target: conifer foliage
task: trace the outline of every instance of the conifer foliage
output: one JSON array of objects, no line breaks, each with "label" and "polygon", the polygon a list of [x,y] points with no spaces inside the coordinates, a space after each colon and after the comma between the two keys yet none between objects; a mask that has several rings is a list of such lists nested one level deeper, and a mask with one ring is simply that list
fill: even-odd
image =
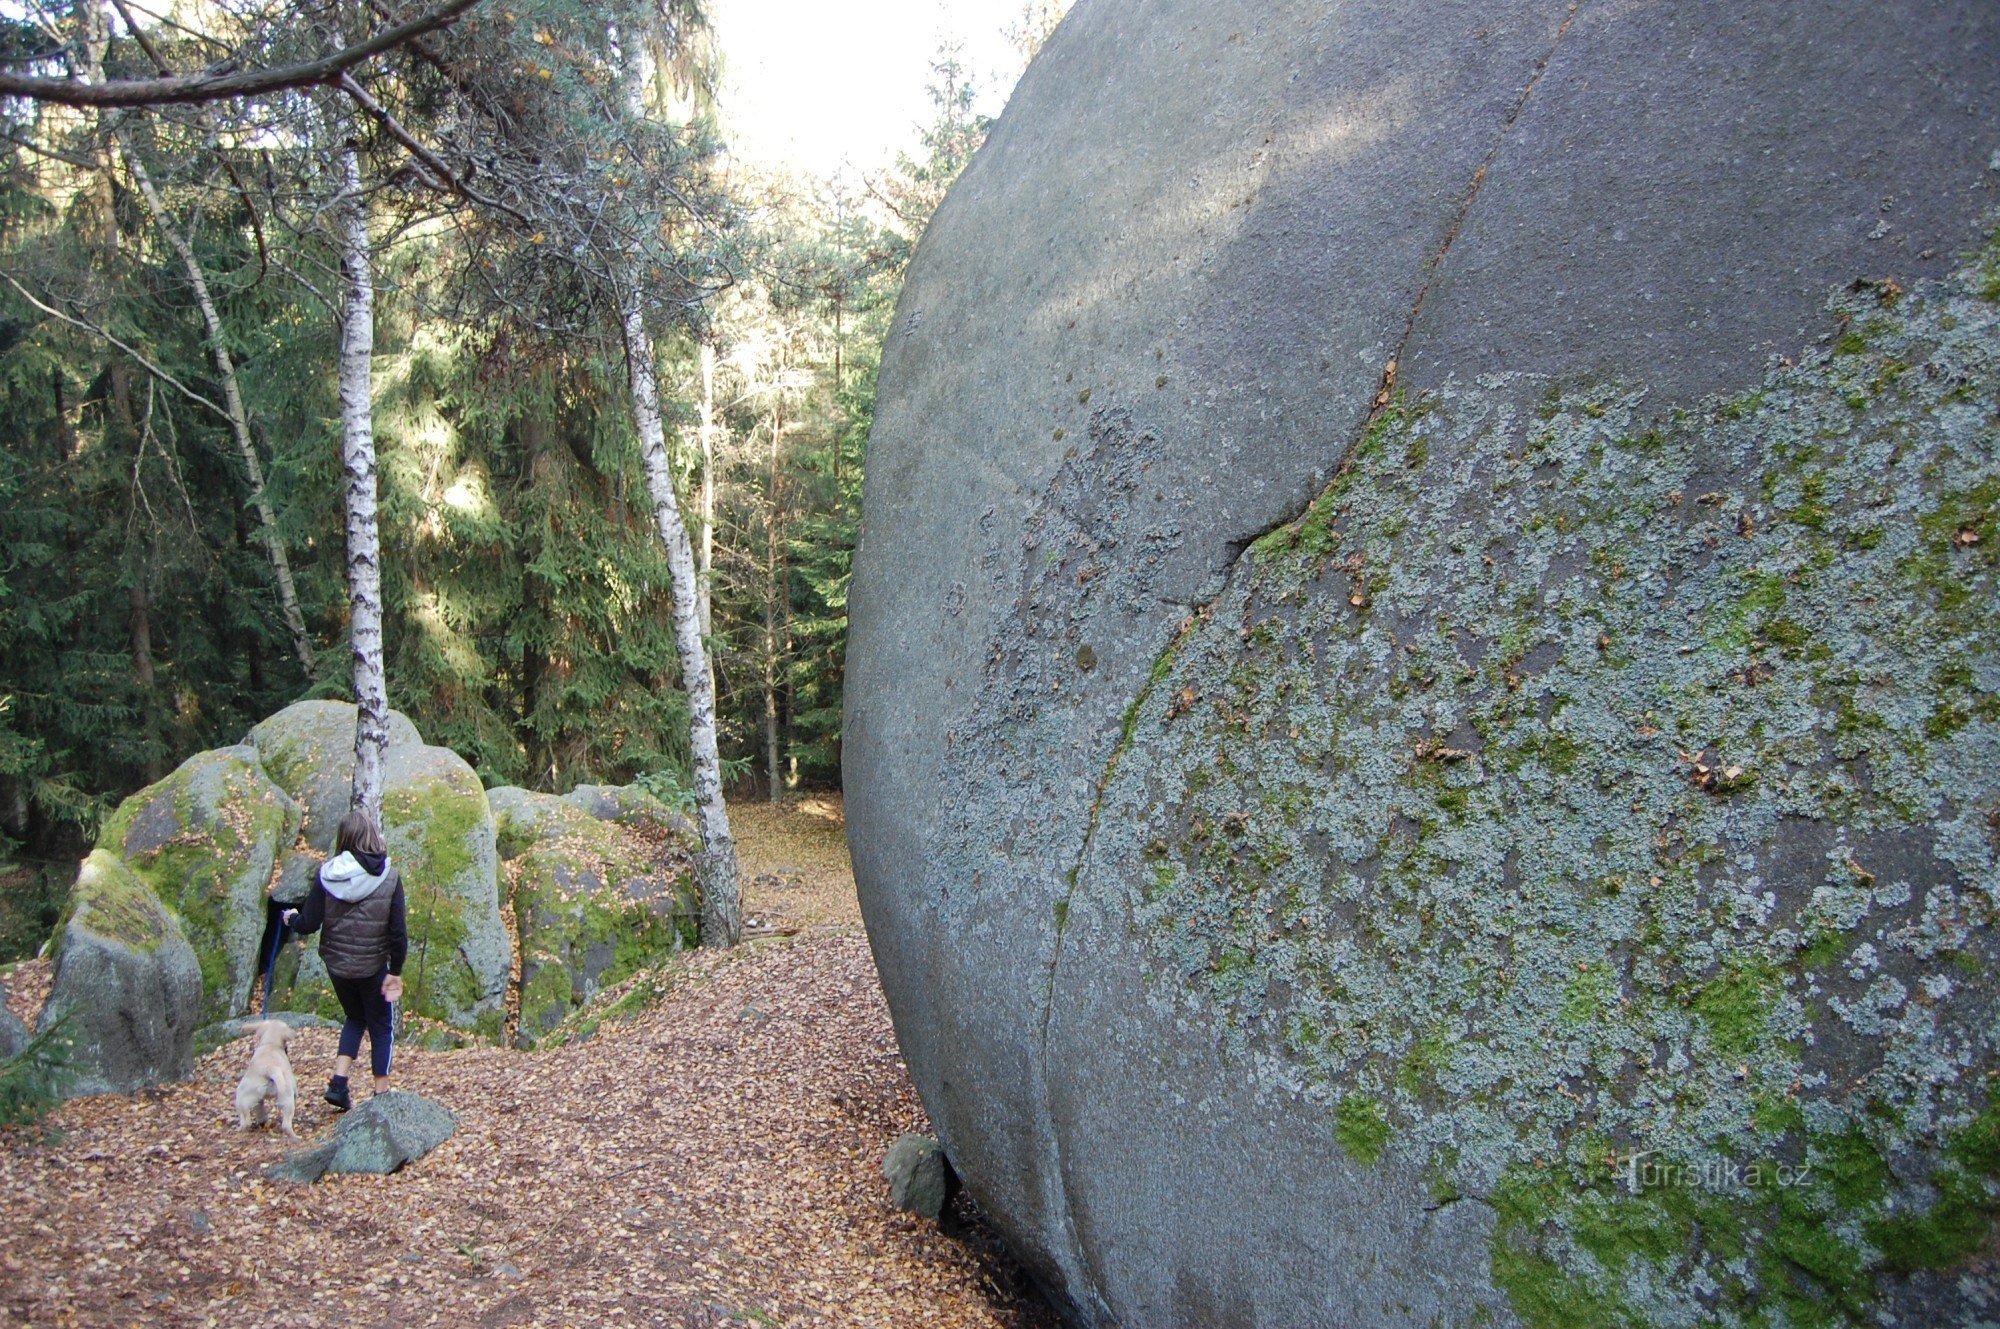
[{"label": "conifer foliage", "polygon": [[[0,958],[37,946],[101,813],[196,750],[237,741],[255,720],[302,696],[380,695],[495,783],[548,789],[637,780],[694,812],[732,792],[773,798],[838,780],[846,596],[881,342],[907,260],[929,214],[982,135],[962,66],[939,57],[936,118],[919,153],[880,177],[833,183],[756,177],[722,155],[711,99],[717,56],[695,0],[530,0],[470,5],[359,60],[347,55],[421,12],[379,0],[217,1],[194,29],[113,0],[39,0],[0,17],[0,54],[19,78],[132,89],[216,70],[321,69],[315,80],[163,105],[88,95],[0,100]],[[364,424],[372,438],[380,688],[370,675],[367,613],[348,585],[353,447]],[[355,239],[365,244],[374,301],[367,339],[351,328]],[[705,819],[715,902],[725,904],[726,822]],[[704,935],[732,940],[737,922],[717,917]]]}]

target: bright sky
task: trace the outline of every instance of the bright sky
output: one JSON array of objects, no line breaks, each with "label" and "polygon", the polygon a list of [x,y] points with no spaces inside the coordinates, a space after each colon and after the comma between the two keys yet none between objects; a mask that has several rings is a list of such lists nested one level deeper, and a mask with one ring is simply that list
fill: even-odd
[{"label": "bright sky", "polygon": [[955,39],[964,45],[961,62],[980,76],[980,111],[996,115],[1019,70],[1019,55],[1004,33],[1020,16],[1024,0],[713,0],[710,12],[725,59],[722,104],[734,156],[761,165],[785,165],[825,177],[847,164],[866,172],[889,164],[898,150],[915,147],[917,125],[930,119],[930,62],[941,41]]}]

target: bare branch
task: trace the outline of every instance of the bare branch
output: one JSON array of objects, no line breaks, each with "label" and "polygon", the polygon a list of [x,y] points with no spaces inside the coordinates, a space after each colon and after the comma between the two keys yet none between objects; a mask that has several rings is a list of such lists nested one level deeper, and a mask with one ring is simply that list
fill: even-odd
[{"label": "bare branch", "polygon": [[37,298],[10,273],[0,270],[0,276],[33,307],[89,334],[102,339],[127,355],[149,373],[176,389],[190,400],[206,407],[224,419],[228,419],[228,414],[220,405],[189,387],[143,354],[103,328],[54,307]]},{"label": "bare branch", "polygon": [[4,130],[0,130],[0,140],[42,156],[86,170],[99,170],[102,164],[61,150],[41,146]]},{"label": "bare branch", "polygon": [[336,86],[351,98],[435,177],[439,186],[450,191],[483,208],[504,213],[525,226],[532,226],[530,219],[502,201],[489,197],[465,183],[444,161],[412,135],[347,73],[339,74]]},{"label": "bare branch", "polygon": [[244,97],[334,82],[349,69],[421,35],[447,27],[482,0],[449,0],[437,9],[383,31],[366,40],[315,60],[264,70],[236,72],[226,67],[196,74],[87,84],[67,79],[27,76],[0,72],[0,96],[15,96],[69,106],[124,107],[198,103]]}]

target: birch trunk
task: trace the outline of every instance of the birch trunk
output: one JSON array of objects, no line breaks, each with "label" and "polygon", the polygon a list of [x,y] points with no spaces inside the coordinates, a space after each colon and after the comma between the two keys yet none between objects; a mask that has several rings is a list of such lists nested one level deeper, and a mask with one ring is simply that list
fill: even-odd
[{"label": "birch trunk", "polygon": [[339,396],[343,429],[342,453],[346,482],[347,565],[350,597],[353,686],[358,710],[351,806],[380,822],[387,707],[384,673],[375,451],[372,424],[373,283],[366,200],[362,192],[358,152],[351,145],[341,152],[343,183],[336,210],[339,248],[346,283],[340,329]]},{"label": "birch trunk", "polygon": [[316,667],[312,647],[297,597],[294,580],[266,491],[263,473],[252,438],[235,367],[225,341],[222,324],[202,267],[188,239],[172,224],[142,161],[120,140],[119,147],[138,186],[152,221],[181,261],[204,321],[209,356],[223,387],[224,402],[236,446],[248,477],[251,503],[259,518],[260,532],[276,581],[282,613],[295,653],[308,679],[315,677]]},{"label": "birch trunk", "polygon": [[780,540],[782,516],[780,484],[780,447],[784,429],[782,389],[776,393],[770,428],[768,483],[767,550],[765,577],[763,692],[768,801],[774,805],[780,802],[781,790],[778,696],[779,651],[778,623]]},{"label": "birch trunk", "polygon": [[712,345],[704,341],[699,352],[702,387],[701,414],[701,527],[698,566],[700,615],[701,631],[705,640],[712,636],[712,603],[715,494],[714,439],[714,371],[715,353]]},{"label": "birch trunk", "polygon": [[636,283],[628,279],[619,296],[634,416],[652,502],[669,563],[673,613],[682,680],[691,707],[690,744],[702,847],[697,864],[701,894],[700,940],[703,946],[732,947],[741,938],[741,913],[735,848],[723,797],[717,741],[714,692],[699,615],[700,596],[692,546],[678,500],[667,455],[652,348]]}]

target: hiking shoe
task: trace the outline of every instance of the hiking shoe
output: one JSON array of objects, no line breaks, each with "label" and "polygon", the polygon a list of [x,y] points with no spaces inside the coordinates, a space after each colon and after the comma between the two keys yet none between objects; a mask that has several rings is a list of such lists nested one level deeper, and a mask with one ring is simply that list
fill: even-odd
[{"label": "hiking shoe", "polygon": [[350,1092],[347,1085],[334,1082],[330,1082],[322,1097],[339,1112],[348,1112],[352,1105]]}]

